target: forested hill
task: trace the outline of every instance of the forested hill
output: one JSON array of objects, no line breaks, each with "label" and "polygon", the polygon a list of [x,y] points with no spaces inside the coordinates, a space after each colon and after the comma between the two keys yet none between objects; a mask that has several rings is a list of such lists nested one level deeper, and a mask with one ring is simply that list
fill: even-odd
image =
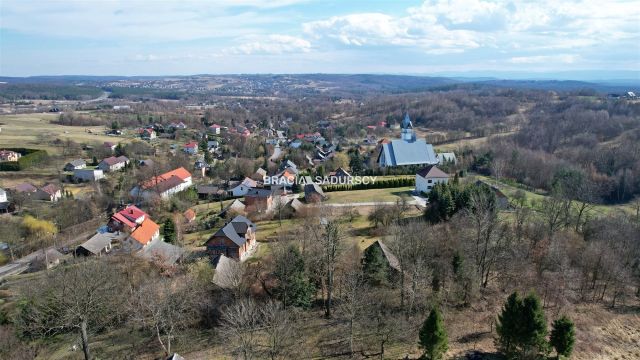
[{"label": "forested hill", "polygon": [[7,100],[30,99],[78,99],[84,96],[92,98],[102,90],[112,91],[122,97],[143,95],[149,98],[165,98],[169,92],[172,99],[186,99],[193,95],[248,96],[295,96],[364,97],[371,95],[409,93],[431,91],[446,91],[464,89],[512,88],[563,91],[584,91],[603,94],[614,93],[623,94],[629,91],[640,92],[640,81],[626,80],[590,82],[567,80],[510,80],[486,78],[462,78],[401,75],[341,74],[240,74],[236,75],[149,76],[124,77],[116,76],[84,76],[80,75],[62,76],[0,77],[0,98]]}]

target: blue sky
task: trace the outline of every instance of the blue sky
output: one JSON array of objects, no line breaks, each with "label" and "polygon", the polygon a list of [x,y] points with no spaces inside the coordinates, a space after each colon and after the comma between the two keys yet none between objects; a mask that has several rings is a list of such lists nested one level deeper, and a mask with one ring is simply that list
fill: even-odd
[{"label": "blue sky", "polygon": [[640,70],[640,6],[637,1],[583,0],[568,1],[472,0],[385,1],[243,0],[227,1],[213,0],[177,1],[155,0],[104,1],[100,0],[58,1],[0,0],[0,75],[11,76],[78,74],[95,75],[171,75],[241,73],[340,73],[459,74],[474,76],[513,73],[533,77],[552,73],[577,72],[594,79],[610,77],[617,73]]}]

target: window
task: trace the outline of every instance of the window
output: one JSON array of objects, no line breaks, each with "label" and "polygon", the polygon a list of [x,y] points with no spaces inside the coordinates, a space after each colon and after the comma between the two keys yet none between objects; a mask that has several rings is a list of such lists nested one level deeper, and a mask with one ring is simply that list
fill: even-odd
[{"label": "window", "polygon": [[428,179],[427,181],[430,185],[433,181],[432,179]]}]

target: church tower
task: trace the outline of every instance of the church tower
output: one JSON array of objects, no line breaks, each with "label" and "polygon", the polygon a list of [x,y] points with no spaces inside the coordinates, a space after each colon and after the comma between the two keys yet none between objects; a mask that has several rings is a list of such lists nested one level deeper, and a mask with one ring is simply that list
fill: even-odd
[{"label": "church tower", "polygon": [[402,122],[401,127],[401,139],[408,142],[412,142],[416,140],[416,137],[408,112],[407,112]]}]

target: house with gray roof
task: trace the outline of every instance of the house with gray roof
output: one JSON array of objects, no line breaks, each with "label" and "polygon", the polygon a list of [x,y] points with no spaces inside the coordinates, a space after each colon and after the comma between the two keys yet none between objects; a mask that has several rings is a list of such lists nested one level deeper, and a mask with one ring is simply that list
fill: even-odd
[{"label": "house with gray roof", "polygon": [[114,242],[118,242],[124,240],[128,235],[124,232],[115,232],[113,233],[107,232],[97,233],[89,239],[77,247],[75,251],[76,256],[101,256],[110,252]]},{"label": "house with gray roof", "polygon": [[207,253],[212,256],[223,255],[241,261],[246,259],[256,247],[256,239],[255,235],[257,229],[256,225],[247,218],[239,214],[233,219],[218,230],[210,237],[204,245],[207,249]]},{"label": "house with gray roof", "polygon": [[71,171],[79,169],[83,169],[87,166],[85,160],[81,159],[77,159],[69,162],[64,166],[64,171]]},{"label": "house with gray roof", "polygon": [[417,139],[410,119],[408,114],[406,114],[401,126],[401,139],[394,139],[382,144],[378,155],[377,162],[380,167],[392,167],[414,165],[429,165],[438,164],[439,161],[436,155],[432,145],[427,143],[424,139]]}]

